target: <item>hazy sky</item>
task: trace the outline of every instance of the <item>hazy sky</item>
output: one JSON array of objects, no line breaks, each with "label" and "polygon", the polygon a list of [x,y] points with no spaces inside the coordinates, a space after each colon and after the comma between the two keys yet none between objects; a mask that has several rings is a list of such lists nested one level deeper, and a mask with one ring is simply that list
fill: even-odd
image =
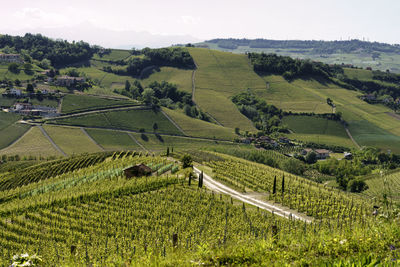
[{"label": "hazy sky", "polygon": [[[17,0],[11,1],[1,0],[0,33],[12,33],[22,30],[45,28],[75,27],[83,24],[111,30],[138,31],[145,31],[153,34],[170,35],[188,35],[201,39],[209,39],[219,37],[287,39],[318,39],[333,40],[354,38],[393,43],[400,43],[400,0],[278,0],[274,1],[266,0],[219,0],[166,0],[162,1],[152,0],[62,0]],[[62,29],[59,33],[59,38],[64,38]],[[97,36],[99,40],[107,36]]]}]

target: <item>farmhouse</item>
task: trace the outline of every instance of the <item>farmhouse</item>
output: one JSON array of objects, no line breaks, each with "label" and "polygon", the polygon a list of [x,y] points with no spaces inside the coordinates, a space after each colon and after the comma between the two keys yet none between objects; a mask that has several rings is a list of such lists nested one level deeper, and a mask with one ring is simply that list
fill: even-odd
[{"label": "farmhouse", "polygon": [[85,82],[85,78],[83,77],[74,77],[63,75],[65,76],[61,76],[56,79],[55,83],[60,86],[67,86],[67,87],[75,84],[76,83],[81,83]]},{"label": "farmhouse", "polygon": [[329,157],[331,152],[329,150],[323,149],[316,149],[315,152],[318,160],[319,159],[325,159]]},{"label": "farmhouse", "polygon": [[126,178],[137,177],[143,176],[147,176],[151,174],[152,173],[152,169],[144,164],[143,163],[138,165],[136,165],[123,170],[124,171]]},{"label": "farmhouse", "polygon": [[22,96],[22,91],[19,89],[12,88],[9,92],[10,95],[21,96]]},{"label": "farmhouse", "polygon": [[18,102],[14,104],[14,111],[18,112],[24,110],[30,110],[32,109],[32,105],[29,103],[20,103]]},{"label": "farmhouse", "polygon": [[0,54],[0,62],[11,62],[22,63],[23,61],[20,56],[19,54]]}]

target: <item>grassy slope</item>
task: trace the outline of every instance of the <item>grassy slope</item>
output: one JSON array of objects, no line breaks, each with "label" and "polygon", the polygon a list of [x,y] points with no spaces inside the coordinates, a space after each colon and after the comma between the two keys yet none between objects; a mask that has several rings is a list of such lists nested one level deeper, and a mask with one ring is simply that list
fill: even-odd
[{"label": "grassy slope", "polygon": [[349,147],[353,147],[354,145],[348,136],[343,126],[338,122],[321,118],[318,118],[306,116],[288,116],[283,118],[283,123],[287,125],[294,133],[289,135],[290,138],[307,141],[330,144],[331,145],[338,144]]},{"label": "grassy slope", "polygon": [[23,135],[30,127],[31,126],[15,123],[21,118],[20,116],[13,113],[9,113],[1,112],[0,110],[0,149],[4,148],[8,146],[13,142]]},{"label": "grassy slope", "polygon": [[[265,79],[272,81],[279,81],[280,87],[271,87],[275,89],[264,92],[256,91],[257,94],[276,106],[285,110],[291,110],[297,112],[314,112],[318,113],[329,112],[333,111],[326,103],[326,98],[331,98],[337,107],[337,111],[342,112],[344,118],[349,124],[349,129],[355,139],[360,145],[375,146],[384,149],[390,148],[395,152],[400,153],[400,121],[386,114],[392,110],[381,105],[371,105],[357,98],[361,93],[341,88],[333,84],[328,83],[324,84],[314,80],[296,80],[289,83],[278,77],[274,76],[266,76]],[[323,108],[315,109],[316,105]],[[315,100],[309,101],[312,96]],[[299,102],[299,106],[293,103]]]},{"label": "grassy slope", "polygon": [[245,55],[238,55],[205,49],[194,48],[189,50],[198,66],[195,78],[196,87],[195,98],[196,103],[205,111],[207,112],[223,125],[232,128],[238,127],[244,130],[256,130],[249,119],[240,113],[234,104],[231,102],[230,97],[243,91],[249,88],[265,88],[265,83],[259,76],[255,74],[249,65]]},{"label": "grassy slope", "polygon": [[86,129],[87,133],[100,145],[107,150],[141,150],[140,146],[132,140],[127,133],[116,131],[105,130],[95,129]]},{"label": "grassy slope", "polygon": [[[219,48],[216,44],[210,43],[206,43],[210,48],[225,51],[236,53],[255,52],[273,53],[281,55],[289,56],[294,58],[309,59],[322,62],[329,64],[352,64],[363,68],[370,67],[384,71],[387,69],[391,69],[391,71],[396,72],[400,72],[400,55],[391,53],[386,53],[380,52],[380,58],[375,60],[372,59],[371,54],[365,53],[354,53],[328,54],[312,54],[301,52],[298,50],[290,48],[290,49],[261,48],[251,48],[247,46],[241,46],[234,50],[226,49]],[[308,50],[306,49],[300,49],[303,50]]]},{"label": "grassy slope", "polygon": [[377,175],[371,179],[365,180],[369,188],[362,193],[370,197],[375,198],[383,200],[383,194],[387,194],[388,198],[393,200],[397,202],[400,201],[400,172],[394,172],[394,173],[386,175],[382,177],[381,175]]},{"label": "grassy slope", "polygon": [[98,146],[78,128],[72,128],[52,126],[44,126],[44,128],[48,134],[59,147],[68,155],[77,154],[88,152],[96,152],[101,151],[101,148]]},{"label": "grassy slope", "polygon": [[83,111],[88,110],[99,109],[107,107],[115,107],[119,106],[134,105],[138,103],[132,101],[126,100],[119,100],[102,98],[84,95],[67,95],[63,98],[62,107],[62,113],[67,113]]},{"label": "grassy slope", "polygon": [[159,72],[155,72],[147,78],[139,81],[145,86],[148,86],[151,82],[158,81],[158,82],[165,81],[169,82],[170,83],[176,84],[178,88],[178,90],[185,91],[191,93],[192,93],[192,70],[176,69],[178,68],[168,67],[161,67]]},{"label": "grassy slope", "polygon": [[211,123],[189,117],[179,111],[164,108],[163,110],[179,125],[186,134],[190,136],[212,138],[214,137],[219,139],[232,140],[236,136],[231,128],[228,128]]},{"label": "grassy slope", "polygon": [[153,124],[157,122],[158,128],[157,132],[164,133],[175,134],[180,135],[181,133],[161,112],[155,112],[151,110],[131,110],[127,111],[113,111],[93,114],[76,117],[72,117],[63,119],[56,119],[51,121],[54,123],[68,125],[111,128],[127,130],[133,130],[137,131],[142,128],[147,132],[153,132]]},{"label": "grassy slope", "polygon": [[164,151],[168,147],[173,148],[175,151],[183,149],[197,149],[208,148],[218,146],[237,146],[237,144],[222,143],[217,141],[210,141],[191,139],[181,137],[165,136],[157,136],[153,134],[148,134],[132,133],[132,134],[140,144],[141,143],[146,149],[153,151]]},{"label": "grassy slope", "polygon": [[112,49],[110,54],[104,55],[101,57],[97,54],[95,54],[93,58],[98,60],[113,61],[119,60],[123,60],[131,56],[131,54],[129,50],[117,49]]},{"label": "grassy slope", "polygon": [[38,127],[32,127],[23,137],[13,144],[5,149],[1,150],[0,154],[14,155],[18,154],[19,155],[23,155],[30,156],[28,155],[41,156],[61,156],[61,154],[54,148],[50,142],[42,133]]}]

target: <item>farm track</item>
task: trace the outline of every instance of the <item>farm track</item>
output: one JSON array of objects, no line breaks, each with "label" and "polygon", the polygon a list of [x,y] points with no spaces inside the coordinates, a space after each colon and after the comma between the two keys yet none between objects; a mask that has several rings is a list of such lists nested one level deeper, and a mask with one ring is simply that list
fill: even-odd
[{"label": "farm track", "polygon": [[138,145],[144,150],[147,151],[149,151],[130,133],[127,133],[130,138]]},{"label": "farm track", "polygon": [[104,147],[103,147],[92,138],[83,127],[80,127],[81,131],[96,145],[103,151],[105,151]]},{"label": "farm track", "polygon": [[55,143],[45,130],[40,124],[39,126],[38,126],[41,131],[43,134],[50,142],[56,150],[60,152],[63,156],[67,156],[67,154]]},{"label": "farm track", "polygon": [[120,107],[122,106],[116,107],[112,107],[99,109],[86,111],[79,112],[65,115],[63,115],[49,119],[47,120],[60,119],[72,117],[77,117],[92,114],[99,113],[103,113],[113,111],[135,110],[146,110],[151,108],[143,106],[139,106],[135,105],[137,106],[126,106]]},{"label": "farm track", "polygon": [[187,135],[179,125],[170,117],[161,109],[161,113],[177,128],[184,136],[188,136]]},{"label": "farm track", "polygon": [[[303,221],[310,224],[313,220],[312,218],[293,210],[287,209],[289,208],[279,207],[278,205],[257,199],[253,196],[241,193],[234,190],[213,179],[207,174],[203,173],[203,179],[204,185],[210,189],[210,190],[228,195],[243,202],[260,208],[268,211],[274,214],[287,219],[292,219],[299,220]],[[198,168],[194,167],[194,172],[198,175],[202,172]]]},{"label": "farm track", "polygon": [[345,130],[349,137],[359,150],[361,148],[360,146],[355,140],[351,134],[348,128],[346,127],[345,126]]},{"label": "farm track", "polygon": [[[230,144],[234,144],[235,142],[228,140],[217,139],[200,137],[188,136],[179,135],[175,134],[160,133],[152,132],[141,132],[139,131],[114,128],[98,127],[89,127],[78,125],[69,125],[53,124],[49,124],[51,125],[59,127],[74,128],[95,129],[99,129],[111,131],[115,131],[128,133],[151,134],[156,134],[162,136],[166,136],[180,138],[184,139],[208,141],[218,142]],[[19,123],[25,123],[34,126],[42,126],[42,123],[28,122],[23,121]]]}]

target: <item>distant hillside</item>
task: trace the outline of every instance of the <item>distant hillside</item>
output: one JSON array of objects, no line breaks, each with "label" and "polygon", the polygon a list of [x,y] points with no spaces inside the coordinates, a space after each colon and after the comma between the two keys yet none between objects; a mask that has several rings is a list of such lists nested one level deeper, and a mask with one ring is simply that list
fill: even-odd
[{"label": "distant hillside", "polygon": [[213,39],[197,44],[197,46],[206,47],[219,50],[237,53],[256,52],[275,53],[281,55],[290,56],[295,58],[310,59],[330,64],[349,64],[360,67],[372,67],[373,69],[384,70],[388,69],[393,72],[400,72],[400,45],[375,42],[370,42],[358,40],[334,41],[300,40],[285,40],[251,39]]}]

